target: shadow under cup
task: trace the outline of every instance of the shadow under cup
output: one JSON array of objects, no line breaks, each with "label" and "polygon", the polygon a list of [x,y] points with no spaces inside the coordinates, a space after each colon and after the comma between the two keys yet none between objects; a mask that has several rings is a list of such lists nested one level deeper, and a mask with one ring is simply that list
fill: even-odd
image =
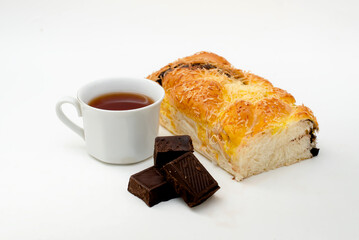
[{"label": "shadow under cup", "polygon": [[[157,83],[147,79],[125,78],[99,80],[90,83],[79,90],[77,98],[80,103],[83,119],[84,132],[87,152],[97,159],[107,163],[118,164],[129,164],[141,161],[152,156],[154,147],[154,141],[158,133],[159,123],[159,115],[160,105],[164,97],[165,93],[162,87]],[[140,108],[128,110],[105,110],[89,106],[88,103],[93,99],[101,95],[115,92],[139,93],[149,97],[155,102],[147,106]]]}]

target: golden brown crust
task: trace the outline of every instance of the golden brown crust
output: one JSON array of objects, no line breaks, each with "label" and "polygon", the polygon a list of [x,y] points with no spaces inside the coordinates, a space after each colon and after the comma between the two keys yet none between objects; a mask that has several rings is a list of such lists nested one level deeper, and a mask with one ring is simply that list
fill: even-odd
[{"label": "golden brown crust", "polygon": [[307,107],[303,105],[298,105],[300,106],[296,106],[290,117],[291,118],[287,121],[297,121],[305,119],[307,119],[311,120],[314,124],[314,129],[320,130],[319,129],[319,125],[316,118],[311,110]]},{"label": "golden brown crust", "polygon": [[256,134],[265,130],[269,128],[272,128],[276,126],[281,124],[281,122],[286,122],[286,119],[292,110],[291,106],[285,103],[279,99],[273,98],[264,98],[264,99],[256,103],[254,117],[255,115],[256,120],[255,124],[252,129],[253,134]]},{"label": "golden brown crust", "polygon": [[248,129],[252,127],[254,122],[254,113],[255,109],[253,105],[249,102],[241,100],[238,100],[232,104],[226,109],[225,109],[221,115],[220,122],[221,127],[225,131],[221,134],[222,139],[229,138],[228,140],[232,141],[234,143],[239,145],[241,141],[247,133]]},{"label": "golden brown crust", "polygon": [[194,80],[184,81],[180,84],[175,86],[168,91],[168,96],[171,103],[188,116],[193,119],[200,122],[205,122],[209,124],[216,120],[219,112],[223,104],[223,94],[220,86],[216,81],[206,80],[201,79],[199,80]]},{"label": "golden brown crust", "polygon": [[[231,128],[233,132],[243,132],[243,123],[245,123],[246,133],[256,134],[268,128],[287,121],[297,121],[303,119],[310,119],[318,126],[317,121],[310,109],[304,106],[295,106],[295,100],[293,96],[284,90],[273,86],[268,80],[251,73],[236,69],[224,58],[213,53],[205,52],[200,52],[190,56],[186,57],[169,64],[155,73],[151,74],[148,78],[155,81],[161,78],[162,84],[166,92],[166,98],[181,111],[194,120],[214,125],[218,118],[219,113],[227,111],[225,120],[222,118],[222,124],[230,119],[232,119],[226,129]],[[249,125],[246,122],[249,119],[255,119],[255,124]],[[253,114],[250,116],[242,116],[243,112]],[[241,110],[234,110],[236,107]],[[236,126],[232,125],[236,121]]]},{"label": "golden brown crust", "polygon": [[210,63],[218,65],[228,66],[230,67],[231,65],[226,59],[216,54],[208,52],[202,51],[190,56],[182,58],[177,61],[177,63]]},{"label": "golden brown crust", "polygon": [[272,88],[273,86],[269,81],[261,77],[251,73],[247,72],[245,73],[244,74],[244,78],[247,84],[252,85],[258,85],[265,88]]},{"label": "golden brown crust", "polygon": [[269,94],[276,98],[280,99],[281,100],[286,103],[291,104],[295,104],[295,98],[290,94],[286,91],[279,88],[274,87],[270,90]]}]

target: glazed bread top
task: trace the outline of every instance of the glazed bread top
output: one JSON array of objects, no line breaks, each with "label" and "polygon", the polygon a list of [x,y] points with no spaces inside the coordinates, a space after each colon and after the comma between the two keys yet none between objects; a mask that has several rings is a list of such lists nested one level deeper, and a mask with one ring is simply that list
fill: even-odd
[{"label": "glazed bread top", "polygon": [[250,73],[235,68],[225,59],[213,53],[205,52],[200,52],[190,56],[183,58],[171,63],[146,78],[156,81],[164,87],[166,94],[165,101],[176,108],[188,117],[200,124],[217,130],[223,140],[231,142],[232,146],[239,146],[245,138],[249,138],[268,129],[272,129],[272,133],[279,131],[292,122],[296,122],[302,120],[308,120],[312,121],[314,130],[318,130],[318,124],[316,119],[311,110],[307,107],[303,105],[296,106],[294,97],[284,90],[274,87],[268,80]]}]

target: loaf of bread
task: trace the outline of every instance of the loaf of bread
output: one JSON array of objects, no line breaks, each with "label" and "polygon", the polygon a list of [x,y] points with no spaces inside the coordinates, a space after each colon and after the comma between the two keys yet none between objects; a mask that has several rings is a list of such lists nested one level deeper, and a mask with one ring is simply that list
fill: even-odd
[{"label": "loaf of bread", "polygon": [[250,176],[316,156],[319,150],[316,146],[316,132],[318,128],[317,120],[310,109],[303,105],[296,105],[294,97],[284,90],[275,87],[266,79],[233,67],[226,59],[215,54],[207,52],[200,52],[191,56],[183,58],[169,64],[147,77],[148,78],[161,84],[165,90],[166,94],[161,106],[160,117],[160,124],[174,134],[186,134],[191,136],[196,150],[233,175],[238,181]]}]

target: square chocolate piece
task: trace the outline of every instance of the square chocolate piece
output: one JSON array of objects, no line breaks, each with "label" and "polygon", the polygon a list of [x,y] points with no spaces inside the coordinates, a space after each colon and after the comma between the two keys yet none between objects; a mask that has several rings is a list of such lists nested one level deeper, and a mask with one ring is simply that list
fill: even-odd
[{"label": "square chocolate piece", "polygon": [[187,203],[189,207],[193,207],[201,203],[207,199],[211,196],[220,188],[215,180],[208,172],[195,156],[194,156],[192,152],[189,152],[172,161],[163,166],[163,170],[166,176],[167,181],[171,183],[175,190],[183,199]]},{"label": "square chocolate piece", "polygon": [[164,165],[171,161],[188,152],[193,152],[193,147],[191,138],[187,135],[182,135],[178,136],[164,136],[158,137],[155,139],[154,154],[154,166],[160,168]]},{"label": "square chocolate piece", "polygon": [[164,176],[160,173],[158,169],[154,167],[151,167],[146,169],[131,176],[129,182],[128,187],[128,191],[141,199],[150,207],[160,202],[169,200],[178,196],[171,185],[167,183]]}]

